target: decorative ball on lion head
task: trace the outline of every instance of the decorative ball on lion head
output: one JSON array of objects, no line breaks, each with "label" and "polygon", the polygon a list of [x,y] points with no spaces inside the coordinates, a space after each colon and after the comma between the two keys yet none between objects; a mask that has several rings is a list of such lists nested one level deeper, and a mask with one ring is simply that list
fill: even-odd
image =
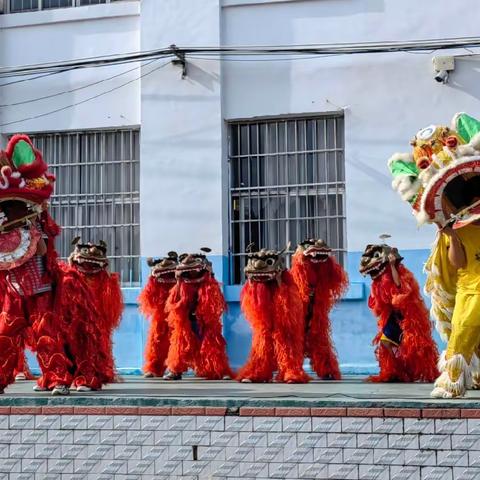
[{"label": "decorative ball on lion head", "polygon": [[34,224],[34,220],[39,216],[46,207],[46,203],[52,194],[55,177],[47,172],[47,166],[40,151],[35,148],[27,135],[14,135],[9,141],[5,151],[0,151],[0,270],[9,270],[24,264],[35,254],[41,234]]},{"label": "decorative ball on lion head", "polygon": [[405,201],[409,202],[419,224],[434,223],[442,226],[453,222],[455,229],[480,218],[480,121],[464,113],[459,113],[454,116],[451,127],[432,125],[420,130],[411,142],[413,153],[394,154],[389,160],[388,164],[394,179],[392,183],[393,187]]},{"label": "decorative ball on lion head", "polygon": [[76,268],[80,272],[86,274],[95,274],[107,269],[109,264],[107,256],[107,245],[104,241],[100,240],[98,244],[89,242],[83,243],[80,237],[75,237],[72,243],[74,249],[68,260],[70,265]]}]

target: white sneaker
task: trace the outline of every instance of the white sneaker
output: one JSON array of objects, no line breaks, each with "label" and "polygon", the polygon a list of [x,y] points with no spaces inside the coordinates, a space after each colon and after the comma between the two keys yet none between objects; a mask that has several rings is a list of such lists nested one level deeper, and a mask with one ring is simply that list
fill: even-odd
[{"label": "white sneaker", "polygon": [[252,380],[248,378],[243,378],[241,381],[241,383],[252,383]]},{"label": "white sneaker", "polygon": [[36,384],[33,388],[34,391],[37,392],[42,392],[49,391],[49,389],[45,387],[39,386],[41,385]]},{"label": "white sneaker", "polygon": [[15,381],[22,381],[26,380],[26,375],[22,372],[18,373],[15,377]]},{"label": "white sneaker", "polygon": [[93,390],[89,387],[85,385],[80,385],[76,387],[76,391],[79,392],[89,392]]},{"label": "white sneaker", "polygon": [[70,394],[70,390],[69,390],[68,386],[64,385],[58,385],[53,388],[52,393],[53,396],[65,396]]}]

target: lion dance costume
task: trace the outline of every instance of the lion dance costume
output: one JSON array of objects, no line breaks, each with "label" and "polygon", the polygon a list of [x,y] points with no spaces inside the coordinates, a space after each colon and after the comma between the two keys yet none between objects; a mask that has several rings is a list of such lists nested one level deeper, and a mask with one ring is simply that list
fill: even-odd
[{"label": "lion dance costume", "polygon": [[322,379],[331,380],[340,380],[341,376],[337,356],[331,338],[331,327],[329,317],[329,312],[348,287],[348,276],[342,267],[331,254],[331,249],[322,239],[310,239],[299,244],[292,260],[291,274],[300,291],[304,305],[305,325],[305,356],[310,358],[313,371]]},{"label": "lion dance costume", "polygon": [[0,391],[14,381],[14,370],[22,359],[24,342],[31,336],[42,373],[37,385],[36,390],[53,390],[53,394],[67,394],[71,377],[68,370],[69,362],[64,353],[58,321],[53,312],[53,297],[57,272],[54,238],[59,234],[59,228],[46,211],[46,204],[53,191],[54,177],[48,173],[41,152],[34,148],[28,135],[15,135],[10,139],[5,152],[0,152],[0,267],[2,282],[5,287],[0,318]]},{"label": "lion dance costume", "polygon": [[[430,294],[432,302],[431,312],[436,321],[437,330],[448,345],[439,362],[440,375],[436,381],[432,396],[442,398],[459,397],[465,395],[467,388],[480,388],[480,314],[480,230],[478,223],[480,216],[479,202],[480,192],[480,122],[464,112],[454,115],[451,127],[432,125],[419,131],[411,143],[414,147],[412,153],[393,155],[389,161],[389,167],[394,177],[393,186],[411,206],[419,224],[435,223],[440,230],[425,268],[427,275],[426,292]],[[452,227],[456,237],[460,242],[467,263],[461,268],[456,269],[449,260],[450,237],[440,231],[446,227]]]},{"label": "lion dance costume", "polygon": [[78,236],[73,241],[74,249],[69,258],[68,264],[61,265],[62,274],[59,282],[56,308],[64,326],[64,348],[71,362],[72,386],[79,391],[99,390],[104,384],[114,382],[116,378],[112,347],[112,337],[114,329],[118,327],[123,309],[123,302],[118,274],[108,272],[107,245],[102,240],[97,244],[82,242]]},{"label": "lion dance costume", "polygon": [[232,374],[226,352],[226,343],[222,334],[221,316],[226,310],[226,304],[219,284],[214,277],[212,271],[212,266],[205,254],[211,251],[204,247],[201,254],[183,254],[179,256],[179,261],[176,271],[177,284],[171,289],[166,305],[167,321],[170,333],[170,343],[166,361],[168,372],[163,378],[167,380],[178,380],[182,378],[182,373],[189,368],[193,369],[196,375],[211,380],[231,378]]},{"label": "lion dance costume", "polygon": [[249,252],[245,272],[247,280],[241,291],[241,309],[253,331],[252,345],[248,360],[238,374],[237,379],[242,382],[268,382],[272,380],[274,371],[277,371],[276,381],[288,383],[306,383],[310,379],[303,369],[305,324],[302,298],[291,274],[285,268],[283,260],[283,251],[261,249],[257,252]]},{"label": "lion dance costume", "polygon": [[[401,263],[402,259],[397,250],[385,244],[367,246],[361,258],[360,273],[371,276],[372,283],[368,306],[377,317],[379,331],[372,343],[376,346],[376,355],[380,369],[379,375],[368,377],[370,382],[412,382],[419,381],[432,382],[438,374],[437,366],[438,352],[432,336],[432,328],[429,318],[429,314],[421,296],[419,287],[412,273]],[[395,280],[396,273],[399,284]],[[393,263],[388,259],[393,257]]]},{"label": "lion dance costume", "polygon": [[171,289],[176,283],[175,272],[178,261],[178,256],[176,252],[170,252],[166,257],[158,259],[148,259],[147,262],[151,269],[151,274],[139,298],[140,311],[151,321],[145,349],[145,361],[143,370],[145,378],[158,377],[163,376],[166,368],[166,361],[170,344],[169,331],[167,321],[167,315],[165,309],[167,300]]}]

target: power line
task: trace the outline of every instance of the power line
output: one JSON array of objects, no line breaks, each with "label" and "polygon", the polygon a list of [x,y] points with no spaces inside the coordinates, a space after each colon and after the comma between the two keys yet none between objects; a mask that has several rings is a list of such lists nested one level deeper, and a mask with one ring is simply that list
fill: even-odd
[{"label": "power line", "polygon": [[21,123],[31,120],[33,120],[57,113],[74,107],[83,104],[107,94],[117,90],[123,87],[141,79],[163,68],[172,62],[169,61],[139,76],[120,85],[75,103],[46,112],[29,117],[13,121],[2,123],[1,122],[0,127]]},{"label": "power line", "polygon": [[28,75],[68,69],[90,68],[109,65],[147,60],[169,55],[180,55],[198,54],[218,56],[222,59],[224,55],[238,56],[285,55],[312,55],[314,59],[317,56],[383,53],[404,52],[415,52],[451,49],[464,49],[480,47],[480,37],[459,37],[428,40],[417,40],[405,41],[323,44],[260,46],[233,46],[211,47],[178,47],[174,45],[165,48],[146,51],[95,57],[58,62],[12,67],[5,67],[0,69],[0,77]]},{"label": "power line", "polygon": [[[140,68],[141,67],[137,66],[133,68],[114,75],[92,83],[68,90],[44,96],[12,103],[8,104],[0,104],[0,108],[16,106],[31,103],[37,102],[43,100],[52,98],[66,94],[71,93],[85,89],[96,85],[101,84],[118,77],[122,76]],[[146,66],[158,60],[151,60],[142,66]]]}]

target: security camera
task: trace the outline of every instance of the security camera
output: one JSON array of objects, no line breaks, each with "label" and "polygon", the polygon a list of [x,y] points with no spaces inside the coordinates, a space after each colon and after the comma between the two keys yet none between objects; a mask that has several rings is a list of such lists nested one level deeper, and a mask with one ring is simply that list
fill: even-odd
[{"label": "security camera", "polygon": [[440,70],[435,72],[434,78],[438,83],[442,83],[446,84],[448,80],[449,75],[448,71],[444,70]]},{"label": "security camera", "polygon": [[455,71],[455,57],[451,56],[438,56],[432,58],[433,66],[435,72],[434,79],[439,83],[447,84],[449,77],[449,72]]}]

